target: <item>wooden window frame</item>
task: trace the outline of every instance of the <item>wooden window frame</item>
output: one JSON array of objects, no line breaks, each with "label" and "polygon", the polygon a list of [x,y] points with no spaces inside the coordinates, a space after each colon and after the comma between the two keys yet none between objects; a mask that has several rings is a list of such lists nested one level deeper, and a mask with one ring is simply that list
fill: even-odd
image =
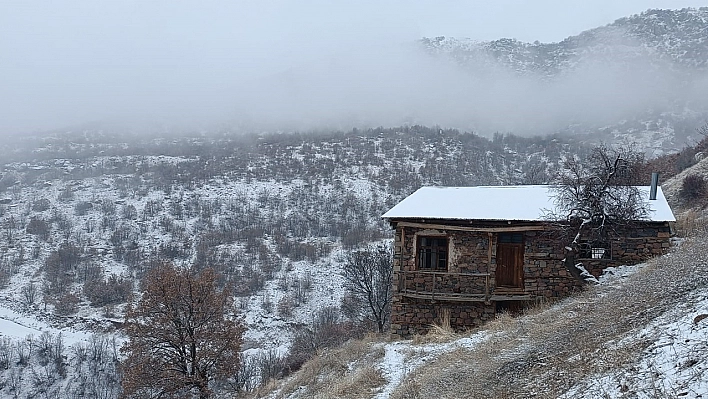
[{"label": "wooden window frame", "polygon": [[442,271],[448,271],[449,263],[449,240],[447,236],[428,236],[422,235],[417,237],[416,262],[417,270]]}]

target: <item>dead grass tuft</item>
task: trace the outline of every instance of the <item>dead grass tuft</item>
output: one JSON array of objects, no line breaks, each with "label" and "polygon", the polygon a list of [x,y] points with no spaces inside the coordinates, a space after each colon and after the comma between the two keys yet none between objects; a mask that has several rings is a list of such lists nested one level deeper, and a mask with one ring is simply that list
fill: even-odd
[{"label": "dead grass tuft", "polygon": [[[386,355],[382,345],[375,345],[383,340],[378,336],[370,335],[360,340],[352,340],[337,348],[324,351],[306,362],[298,372],[281,384],[282,385],[276,397],[283,398],[299,392],[301,397],[314,398],[361,398],[370,397],[373,390],[384,384],[385,380],[379,371],[373,365]],[[267,390],[261,390],[259,396],[275,391],[278,387],[272,386]]]},{"label": "dead grass tuft", "polygon": [[358,368],[347,374],[340,379],[332,381],[329,386],[324,385],[314,396],[316,398],[349,398],[353,399],[366,398],[370,398],[377,388],[381,387],[386,381],[379,370],[372,364],[368,364]]},{"label": "dead grass tuft", "polygon": [[675,228],[676,234],[681,237],[691,237],[704,230],[705,221],[702,217],[702,213],[695,209],[688,209],[688,210],[677,215],[676,219]]},{"label": "dead grass tuft", "polygon": [[444,309],[441,313],[438,323],[430,325],[426,334],[416,334],[413,338],[413,343],[415,344],[438,343],[449,342],[459,338],[461,336],[451,327],[450,316],[450,309]]},{"label": "dead grass tuft", "polygon": [[422,399],[421,392],[421,388],[418,382],[416,373],[411,373],[406,376],[399,386],[391,396],[390,399]]}]

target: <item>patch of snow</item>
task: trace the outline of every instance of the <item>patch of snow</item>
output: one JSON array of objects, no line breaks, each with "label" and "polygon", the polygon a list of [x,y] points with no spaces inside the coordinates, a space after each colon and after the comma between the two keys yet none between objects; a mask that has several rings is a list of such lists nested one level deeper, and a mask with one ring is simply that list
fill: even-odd
[{"label": "patch of snow", "polygon": [[44,332],[49,332],[53,334],[61,333],[64,340],[67,344],[72,345],[81,341],[87,341],[91,334],[89,333],[68,328],[59,329],[51,326],[32,317],[23,315],[6,308],[0,307],[0,337],[5,336],[14,340],[23,339],[30,335],[37,337]]},{"label": "patch of snow", "polygon": [[687,298],[683,305],[671,310],[645,328],[635,332],[622,341],[626,343],[639,340],[652,343],[644,350],[640,359],[618,370],[614,370],[604,375],[592,375],[564,394],[560,398],[594,398],[599,397],[628,398],[683,397],[693,398],[708,397],[708,290],[702,290]]},{"label": "patch of snow", "polygon": [[[422,187],[381,216],[386,219],[405,218],[476,220],[505,220],[546,221],[549,213],[556,209],[555,199],[551,186],[539,185],[516,186],[441,187]],[[649,221],[676,221],[660,187],[657,187],[657,199],[647,202],[650,212]],[[646,186],[638,186],[643,198],[649,198],[650,187]],[[430,204],[437,204],[432,208]]]},{"label": "patch of snow", "polygon": [[470,336],[446,343],[414,344],[410,341],[402,341],[384,344],[385,354],[383,359],[378,367],[387,383],[374,398],[377,399],[387,399],[392,393],[401,383],[406,375],[413,372],[427,361],[442,354],[450,352],[460,348],[471,348],[489,338],[488,332],[479,332]]}]

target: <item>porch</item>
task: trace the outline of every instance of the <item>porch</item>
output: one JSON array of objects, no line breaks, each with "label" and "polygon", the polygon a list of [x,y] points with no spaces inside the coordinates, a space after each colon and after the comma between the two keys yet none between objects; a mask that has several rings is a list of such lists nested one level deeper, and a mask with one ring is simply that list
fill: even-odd
[{"label": "porch", "polygon": [[496,287],[492,286],[490,273],[456,273],[437,271],[402,271],[398,273],[399,278],[398,285],[400,295],[408,298],[425,299],[433,301],[476,302],[509,301],[517,301],[530,300],[532,296],[524,292],[523,288],[507,287]]}]

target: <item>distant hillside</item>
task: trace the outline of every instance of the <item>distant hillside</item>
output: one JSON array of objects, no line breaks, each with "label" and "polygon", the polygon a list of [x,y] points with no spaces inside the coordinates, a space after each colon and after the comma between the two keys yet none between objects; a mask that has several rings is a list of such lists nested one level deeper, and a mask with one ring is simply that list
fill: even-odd
[{"label": "distant hillside", "polygon": [[[524,43],[511,38],[485,42],[445,37],[425,38],[420,42],[428,52],[437,56],[450,57],[475,76],[498,76],[501,70],[521,77],[538,78],[546,82],[546,87],[552,91],[558,86],[568,87],[557,94],[577,97],[598,96],[587,103],[580,102],[573,110],[577,115],[568,117],[564,126],[555,127],[555,132],[586,134],[594,140],[613,141],[627,139],[641,143],[658,154],[682,147],[687,139],[695,136],[695,129],[708,120],[708,103],[703,95],[708,84],[708,7],[698,9],[664,10],[649,10],[640,14],[616,20],[612,24],[586,31],[557,43]],[[619,112],[602,114],[603,118],[593,118],[596,108],[617,108]],[[577,85],[579,89],[573,93],[571,85]],[[532,124],[528,132],[534,133]]]},{"label": "distant hillside", "polygon": [[[245,365],[253,365],[264,353],[279,360],[288,355],[293,337],[310,326],[318,312],[329,309],[335,318],[347,318],[340,307],[344,292],[341,271],[342,257],[347,251],[389,238],[392,232],[379,215],[422,185],[487,185],[548,182],[562,157],[585,151],[583,145],[556,138],[524,138],[498,135],[491,140],[467,132],[415,126],[350,132],[231,135],[226,133],[150,138],[86,131],[20,138],[11,144],[0,144],[5,163],[0,164],[0,397],[30,394],[40,390],[77,395],[85,388],[81,380],[102,380],[104,376],[82,368],[81,360],[60,354],[47,367],[45,357],[27,358],[23,351],[26,335],[63,334],[67,353],[84,344],[92,332],[104,345],[119,337],[124,307],[147,271],[165,261],[199,270],[207,266],[217,270],[221,284],[230,284],[248,331],[244,334]],[[41,366],[50,379],[38,387],[29,376]],[[11,377],[24,379],[10,387],[2,383]],[[110,391],[119,383],[114,377]]]}]

